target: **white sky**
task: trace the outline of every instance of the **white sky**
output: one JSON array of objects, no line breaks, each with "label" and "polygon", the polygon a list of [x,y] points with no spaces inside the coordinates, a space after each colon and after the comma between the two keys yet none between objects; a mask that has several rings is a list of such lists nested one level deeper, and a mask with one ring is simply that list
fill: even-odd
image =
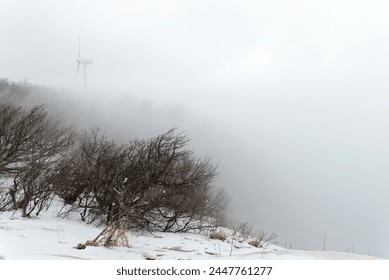
[{"label": "white sky", "polygon": [[[389,106],[388,87],[389,61],[389,2],[376,0],[368,1],[344,0],[334,1],[125,1],[94,1],[0,0],[0,77],[73,89],[78,48],[78,28],[82,21],[82,57],[94,59],[88,70],[89,89],[108,94],[127,92],[159,108],[171,108],[163,126],[171,127],[177,124],[189,134],[194,148],[202,154],[208,154],[219,166],[220,173],[219,183],[225,186],[233,198],[235,214],[254,223],[266,231],[279,233],[280,246],[290,242],[294,248],[321,249],[325,232],[328,249],[346,250],[354,246],[354,252],[389,257],[389,160]],[[105,113],[112,126],[121,127],[116,118],[118,109],[112,104]],[[159,110],[149,120],[150,127],[158,127]]]}]

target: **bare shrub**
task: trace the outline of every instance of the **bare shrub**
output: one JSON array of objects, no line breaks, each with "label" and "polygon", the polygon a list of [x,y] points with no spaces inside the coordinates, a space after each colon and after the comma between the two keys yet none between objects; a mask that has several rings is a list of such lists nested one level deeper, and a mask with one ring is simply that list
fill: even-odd
[{"label": "bare shrub", "polygon": [[[178,232],[193,230],[200,230],[205,227],[214,227],[216,222],[221,220],[222,213],[228,203],[228,199],[223,191],[214,189],[212,183],[216,175],[216,168],[211,164],[209,159],[200,160],[195,158],[186,147],[188,140],[186,136],[172,129],[165,133],[147,140],[134,140],[125,145],[118,145],[112,141],[107,140],[104,134],[98,129],[94,129],[84,133],[70,156],[61,162],[56,177],[55,191],[66,203],[78,205],[70,209],[79,211],[82,219],[89,222],[98,220],[107,225],[111,229],[117,226],[128,229],[152,231],[156,230]],[[110,230],[103,235],[109,234]]]},{"label": "bare shrub", "polygon": [[251,245],[258,248],[263,248],[267,246],[268,244],[269,243],[273,241],[277,238],[277,234],[273,233],[269,235],[269,234],[262,232],[260,232],[256,234],[253,239],[248,242]]},{"label": "bare shrub", "polygon": [[157,230],[179,232],[194,230],[200,230],[210,223],[209,217],[214,215],[223,208],[215,199],[221,199],[221,195],[217,196],[212,191],[212,182],[216,175],[216,168],[212,166],[209,159],[200,160],[195,158],[190,150],[186,148],[188,141],[187,137],[181,133],[176,134],[174,128],[167,132],[149,140],[135,141],[130,142],[128,149],[128,165],[125,176],[128,180],[126,184],[131,203],[128,207],[134,209],[126,218],[136,227],[148,230]]},{"label": "bare shrub", "polygon": [[254,229],[253,224],[252,224],[248,222],[241,222],[237,220],[234,220],[230,222],[230,228],[232,229],[233,233],[233,238],[240,242],[245,241],[254,236]]},{"label": "bare shrub", "polygon": [[[182,232],[197,230],[201,230],[208,227],[214,227],[219,220],[221,209],[222,197],[217,195],[211,191],[210,180],[202,183],[184,186],[161,185],[161,186],[152,188],[149,192],[146,192],[145,196],[149,203],[154,208],[145,217],[150,228],[158,228],[163,231]],[[209,161],[202,161],[203,174],[207,176],[214,172],[214,168],[210,165],[205,166]],[[193,162],[194,165],[199,163]],[[207,172],[204,171],[208,168]]]},{"label": "bare shrub", "polygon": [[22,216],[27,217],[37,208],[37,215],[43,208],[48,206],[53,195],[51,179],[58,161],[72,144],[73,134],[73,130],[70,128],[61,127],[60,124],[49,119],[43,106],[36,106],[31,109],[26,111],[19,107],[15,107],[10,104],[0,104],[0,176],[14,177],[14,183],[9,192],[13,209],[22,209]]},{"label": "bare shrub", "polygon": [[0,212],[7,211],[11,209],[12,204],[11,200],[9,196],[8,190],[5,190],[7,189],[1,187],[1,184],[0,186]]},{"label": "bare shrub", "polygon": [[33,155],[31,152],[31,145],[37,137],[40,137],[42,127],[41,124],[45,121],[46,115],[43,106],[37,106],[28,111],[23,111],[21,107],[16,107],[10,104],[0,103],[0,174],[4,176],[16,173],[23,169],[26,160],[30,160]]},{"label": "bare shrub", "polygon": [[10,190],[10,194],[14,205],[13,206],[14,209],[22,209],[22,217],[30,217],[31,213],[36,209],[36,216],[43,210],[48,208],[54,195],[50,182],[49,177],[48,170],[38,169],[32,169],[16,174],[14,179],[14,183]]}]

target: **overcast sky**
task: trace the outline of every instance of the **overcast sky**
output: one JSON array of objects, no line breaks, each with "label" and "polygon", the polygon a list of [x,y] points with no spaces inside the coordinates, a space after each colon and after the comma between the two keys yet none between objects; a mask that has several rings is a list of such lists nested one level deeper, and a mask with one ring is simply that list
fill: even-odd
[{"label": "overcast sky", "polygon": [[[81,23],[81,58],[94,59],[88,70],[88,89],[112,134],[126,134],[123,121],[133,125],[142,124],[142,135],[151,136],[177,124],[192,139],[191,146],[201,155],[208,155],[219,167],[220,174],[218,184],[224,186],[232,196],[233,214],[267,232],[277,232],[279,244],[305,249],[323,249],[323,234],[326,234],[326,250],[352,251],[389,258],[389,25],[389,3],[383,0],[291,1],[150,1],[98,0],[92,1],[0,0],[0,77],[15,80],[74,89],[79,29]],[[138,114],[125,111],[132,106],[135,99],[139,103]],[[80,78],[76,89],[83,88]],[[107,104],[107,95],[113,102]]]}]

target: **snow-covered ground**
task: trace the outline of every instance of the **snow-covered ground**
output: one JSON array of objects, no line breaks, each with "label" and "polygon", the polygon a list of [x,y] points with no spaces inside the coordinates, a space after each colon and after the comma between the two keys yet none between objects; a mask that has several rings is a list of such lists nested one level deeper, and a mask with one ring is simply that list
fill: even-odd
[{"label": "snow-covered ground", "polygon": [[129,247],[115,247],[111,248],[87,246],[86,249],[79,250],[75,248],[79,243],[83,243],[96,237],[103,229],[82,222],[75,218],[58,218],[55,210],[49,211],[31,219],[21,218],[20,213],[8,212],[0,213],[0,259],[23,259],[27,260],[34,259],[46,260],[53,259],[91,259],[95,260],[104,259],[110,260],[125,259],[137,259],[141,260],[147,258],[160,260],[189,259],[252,259],[283,259],[300,259],[304,260],[317,259],[376,259],[373,257],[356,255],[342,252],[314,251],[288,250],[272,244],[268,244],[265,249],[255,247],[245,242],[234,241],[231,245],[231,238],[224,241],[210,239],[206,234],[182,233],[160,233],[139,235],[128,233]]}]

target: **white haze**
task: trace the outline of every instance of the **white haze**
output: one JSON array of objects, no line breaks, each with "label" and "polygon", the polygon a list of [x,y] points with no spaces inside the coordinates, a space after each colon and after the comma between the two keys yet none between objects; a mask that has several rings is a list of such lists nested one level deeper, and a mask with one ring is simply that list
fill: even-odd
[{"label": "white haze", "polygon": [[278,233],[279,245],[302,249],[322,249],[325,234],[327,249],[389,257],[389,160],[389,100],[388,96],[389,54],[389,4],[385,1],[171,1],[53,1],[1,0],[0,19],[0,77],[73,89],[78,51],[78,29],[82,21],[82,57],[93,59],[94,63],[88,69],[89,96],[93,105],[78,117],[83,120],[88,116],[103,127],[111,136],[121,140],[134,137],[151,137],[176,125],[192,139],[190,144],[199,156],[210,156],[220,172],[217,184],[225,187],[232,198],[234,216],[254,223],[258,229]]}]

